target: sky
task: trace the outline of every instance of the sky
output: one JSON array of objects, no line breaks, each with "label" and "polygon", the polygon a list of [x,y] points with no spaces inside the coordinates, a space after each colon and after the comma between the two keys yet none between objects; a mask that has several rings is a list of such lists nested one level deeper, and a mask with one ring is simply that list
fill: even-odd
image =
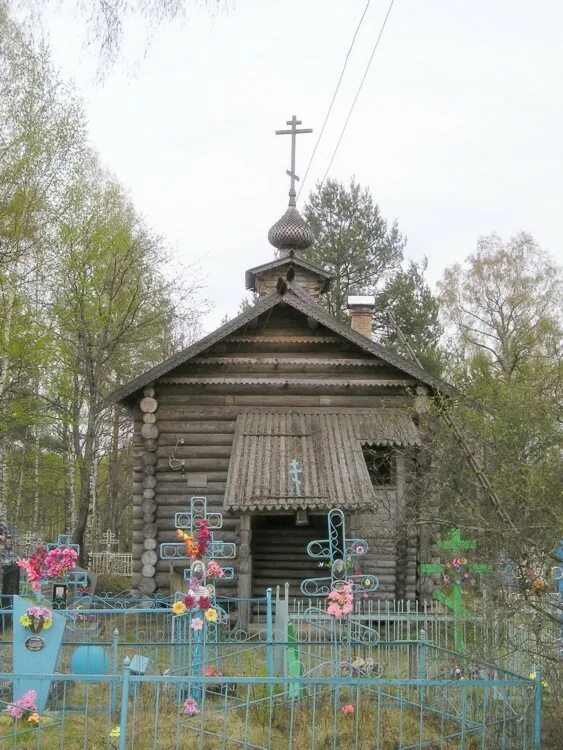
[{"label": "sky", "polygon": [[[244,270],[274,258],[266,233],[287,207],[289,138],[273,135],[294,114],[316,132],[298,137],[297,172],[303,176],[366,0],[237,0],[212,13],[199,2],[183,18],[161,27],[146,50],[146,36],[139,22],[128,23],[122,57],[99,83],[96,50],[84,46],[83,23],[70,0],[48,13],[44,21],[56,65],[64,77],[73,81],[84,102],[91,140],[105,165],[118,177],[147,221],[169,241],[179,262],[188,267],[197,262],[206,278],[206,295],[213,304],[204,324],[207,331],[216,327],[224,315],[234,315],[244,294]],[[435,284],[446,266],[461,261],[475,249],[478,237],[495,231],[507,237],[528,230],[545,249],[563,263],[562,181],[563,169],[563,3],[558,0],[472,0],[396,0],[329,176],[347,183],[352,177],[371,190],[386,219],[396,220],[407,239],[406,258],[428,258],[428,279]],[[388,8],[389,0],[371,0],[349,61],[347,72],[299,202],[324,174]]]}]

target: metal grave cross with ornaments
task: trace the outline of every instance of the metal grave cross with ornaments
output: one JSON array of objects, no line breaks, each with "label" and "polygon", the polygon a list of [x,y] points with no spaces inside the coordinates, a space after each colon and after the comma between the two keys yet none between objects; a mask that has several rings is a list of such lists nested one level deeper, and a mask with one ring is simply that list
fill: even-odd
[{"label": "metal grave cross with ornaments", "polygon": [[[213,531],[222,528],[223,517],[221,512],[207,512],[207,498],[198,496],[191,497],[189,511],[175,513],[175,528],[193,534],[197,532],[199,520],[207,520],[211,538],[206,553],[205,558],[220,560],[234,559],[236,555],[236,544],[214,539]],[[186,553],[184,542],[179,543],[161,543],[160,548],[160,559],[187,560],[192,560]],[[221,580],[233,580],[235,571],[232,567],[223,568],[224,574]],[[184,580],[192,579],[192,569],[196,561],[192,561],[191,566],[184,571]],[[202,580],[206,578],[204,569]]]},{"label": "metal grave cross with ornaments", "polygon": [[328,539],[311,541],[307,547],[307,554],[311,557],[320,561],[320,565],[328,564],[331,576],[325,577],[303,579],[301,586],[302,593],[307,596],[326,596],[333,588],[346,583],[351,583],[354,593],[375,591],[379,584],[378,580],[374,575],[349,574],[348,568],[354,559],[362,556],[369,550],[366,540],[359,538],[347,538],[346,533],[346,526],[344,512],[339,509],[330,509],[328,516]]},{"label": "metal grave cross with ornaments", "polygon": [[[455,579],[450,583],[443,582],[441,586],[451,586],[451,593],[447,593],[441,590],[436,591],[436,599],[442,603],[456,615],[463,617],[471,616],[471,612],[466,606],[463,600],[463,592],[461,580]],[[463,551],[476,549],[476,542],[462,539],[460,529],[454,528],[447,533],[446,539],[437,543],[438,548],[444,550],[458,558]],[[443,576],[453,569],[443,564],[426,563],[419,566],[422,573],[439,573]],[[461,625],[457,622],[454,626],[454,642],[456,651],[463,653],[465,649]],[[467,572],[476,573],[486,573],[491,571],[491,565],[480,563],[466,563],[462,566]]]},{"label": "metal grave cross with ornaments", "polygon": [[[190,561],[190,566],[184,570],[184,581],[197,581],[198,586],[207,589],[212,606],[220,612],[220,621],[216,623],[209,623],[204,620],[203,628],[190,633],[191,614],[173,618],[173,639],[177,644],[190,642],[191,646],[187,661],[180,653],[180,660],[185,663],[173,665],[177,668],[183,668],[188,661],[189,674],[202,675],[209,657],[209,649],[207,644],[217,644],[217,627],[219,622],[226,622],[227,614],[216,604],[216,592],[214,584],[207,584],[207,561],[212,560],[234,559],[236,555],[236,544],[214,539],[213,530],[221,529],[223,520],[222,514],[218,512],[208,512],[206,497],[195,496],[191,498],[189,511],[175,513],[175,528],[196,535],[201,520],[207,521],[210,532],[210,540],[204,556],[200,559],[193,560],[187,555],[184,543],[162,543],[160,549],[161,559],[169,559]],[[201,684],[195,682],[190,689],[190,695],[198,701],[201,697],[203,688]],[[234,580],[234,568],[226,567],[220,580]],[[177,593],[176,598],[181,600],[183,593]]]},{"label": "metal grave cross with ornaments", "polygon": [[[89,584],[88,573],[84,570],[72,570],[64,573],[61,582],[74,587],[86,588]],[[72,543],[72,538],[70,534],[59,534],[55,542],[47,543],[42,546],[48,551],[55,549],[73,549],[80,555],[80,545]],[[52,580],[44,580],[40,582],[42,585],[47,583],[56,584],[58,581]]]}]

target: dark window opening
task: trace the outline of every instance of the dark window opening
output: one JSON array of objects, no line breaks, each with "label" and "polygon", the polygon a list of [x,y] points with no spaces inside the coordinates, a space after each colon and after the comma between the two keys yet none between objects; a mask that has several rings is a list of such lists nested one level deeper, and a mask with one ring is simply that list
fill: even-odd
[{"label": "dark window opening", "polygon": [[362,447],[364,458],[370,479],[373,487],[387,487],[396,485],[396,453],[394,449],[388,446],[383,445],[369,444],[365,443]]}]

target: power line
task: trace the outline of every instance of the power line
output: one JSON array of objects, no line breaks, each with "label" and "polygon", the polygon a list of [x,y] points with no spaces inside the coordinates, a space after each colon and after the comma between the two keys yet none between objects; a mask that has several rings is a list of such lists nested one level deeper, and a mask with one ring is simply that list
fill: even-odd
[{"label": "power line", "polygon": [[350,108],[343,127],[327,168],[323,176],[320,187],[322,188],[335,157],[345,132],[347,126],[369,71],[372,62],[380,42],[395,0],[391,0],[385,17],[379,33],[377,37],[362,78]]},{"label": "power line", "polygon": [[297,195],[297,200],[302,191],[308,175],[309,171],[325,129],[328,119],[330,115],[346,69],[350,55],[354,46],[356,39],[370,4],[372,0],[367,0],[365,7],[356,28],[349,48],[345,57],[344,63],[335,89],[320,132],[316,142]]}]

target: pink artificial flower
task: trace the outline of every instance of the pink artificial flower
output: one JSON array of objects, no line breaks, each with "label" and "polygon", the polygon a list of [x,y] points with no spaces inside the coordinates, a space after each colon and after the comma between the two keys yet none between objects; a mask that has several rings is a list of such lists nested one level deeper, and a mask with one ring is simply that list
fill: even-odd
[{"label": "pink artificial flower", "polygon": [[187,698],[184,703],[183,708],[183,713],[189,716],[193,716],[198,714],[199,710],[197,706],[197,702],[192,698]]},{"label": "pink artificial flower", "polygon": [[203,619],[199,618],[200,617],[196,617],[191,620],[191,629],[194,631],[201,631],[203,627],[204,623]]},{"label": "pink artificial flower", "polygon": [[210,560],[207,564],[206,572],[208,577],[213,578],[219,578],[224,576],[224,571],[216,561]]},{"label": "pink artificial flower", "polygon": [[350,714],[350,715],[354,714],[355,710],[354,706],[351,704],[347,704],[342,707],[342,712],[345,714]]},{"label": "pink artificial flower", "polygon": [[339,605],[333,602],[328,605],[327,609],[327,613],[332,616],[337,617],[341,617],[342,615],[342,610]]}]

